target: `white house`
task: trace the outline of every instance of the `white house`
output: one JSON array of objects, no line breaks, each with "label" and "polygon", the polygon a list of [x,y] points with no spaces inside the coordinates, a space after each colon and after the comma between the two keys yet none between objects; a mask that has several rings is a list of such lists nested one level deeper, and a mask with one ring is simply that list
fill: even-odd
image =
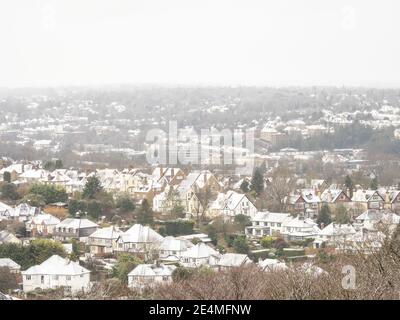
[{"label": "white house", "polygon": [[14,219],[19,221],[24,222],[28,220],[36,215],[40,213],[40,209],[29,205],[26,203],[22,203],[15,207],[14,209],[11,213],[10,217]]},{"label": "white house", "polygon": [[146,287],[151,287],[156,285],[167,284],[172,282],[172,273],[177,267],[173,265],[155,264],[140,264],[131,271],[128,275],[128,286],[133,289],[142,289]]},{"label": "white house", "polygon": [[0,218],[2,217],[6,219],[11,219],[14,214],[14,209],[6,204],[2,202],[0,202]]},{"label": "white house", "polygon": [[305,219],[299,216],[289,220],[284,221],[282,224],[282,230],[281,234],[282,234],[284,239],[289,241],[294,240],[304,240],[308,238],[315,238],[319,234],[320,230],[317,225],[313,220],[309,219]]},{"label": "white house", "polygon": [[260,268],[264,271],[271,272],[278,271],[282,271],[287,269],[288,268],[285,263],[280,261],[276,259],[270,259],[266,258],[268,259],[261,260],[257,263]]},{"label": "white house", "polygon": [[78,239],[87,237],[97,230],[98,226],[97,224],[87,219],[80,219],[68,218],[58,224],[55,228],[53,233],[56,240],[63,241],[67,241],[73,239]]},{"label": "white house", "polygon": [[378,228],[379,224],[388,226],[390,230],[394,228],[400,223],[400,216],[394,213],[389,211],[385,211],[373,210],[369,209],[371,210],[367,210],[360,215],[355,218],[355,222],[353,224],[356,230],[367,229],[371,231]]},{"label": "white house", "polygon": [[237,215],[244,215],[252,217],[257,213],[257,209],[254,205],[245,194],[240,194],[233,191],[228,191],[227,196],[227,201],[223,209],[224,215],[228,216],[233,217]]},{"label": "white house", "polygon": [[0,230],[0,244],[7,243],[14,243],[19,244],[23,242],[15,236],[15,235],[6,230],[2,230],[1,232]]},{"label": "white house", "polygon": [[90,252],[93,254],[102,254],[113,253],[117,245],[117,241],[118,237],[124,233],[112,226],[105,228],[100,228],[98,229],[88,237],[88,244],[90,248]]},{"label": "white house", "polygon": [[221,254],[209,246],[201,242],[200,242],[182,253],[180,258],[181,264],[185,267],[192,267],[194,268],[202,266],[213,266],[217,263],[220,258]]},{"label": "white house", "polygon": [[164,238],[159,234],[148,226],[144,226],[139,224],[135,224],[129,229],[118,237],[116,251],[134,252],[139,253],[145,252],[151,250],[158,250],[160,245]]},{"label": "white house", "polygon": [[193,243],[187,240],[183,239],[176,238],[171,236],[168,236],[163,239],[159,249],[160,258],[165,261],[179,261],[179,258],[184,251],[193,246]]},{"label": "white house", "polygon": [[231,253],[226,253],[222,255],[218,261],[217,260],[216,267],[219,271],[220,270],[228,269],[238,267],[244,266],[252,263],[252,262],[249,257],[245,254]]},{"label": "white house", "polygon": [[332,222],[320,231],[317,237],[314,241],[314,245],[318,248],[322,243],[325,243],[332,246],[339,247],[343,246],[349,238],[351,238],[356,232],[355,228],[350,224],[340,224]]},{"label": "white house", "polygon": [[90,283],[90,271],[75,262],[63,258],[57,255],[54,255],[42,263],[38,265],[30,267],[28,270],[21,272],[23,276],[23,291],[28,292],[34,290],[37,288],[46,289],[54,289],[60,287],[64,287],[67,292],[75,293],[89,289]]},{"label": "white house", "polygon": [[5,267],[9,269],[11,273],[19,273],[21,268],[22,267],[11,259],[9,258],[0,258],[0,268]]},{"label": "white house", "polygon": [[41,236],[52,235],[54,232],[55,227],[60,223],[60,220],[56,217],[52,215],[48,214],[40,214],[35,216],[26,222],[26,231],[30,233],[31,236],[35,236],[39,235]]},{"label": "white house", "polygon": [[289,213],[284,213],[262,212],[258,212],[251,220],[252,225],[245,228],[245,232],[247,237],[254,238],[261,238],[265,236],[273,236],[278,235],[282,232],[283,228],[282,226],[283,222],[287,221],[292,219]]}]

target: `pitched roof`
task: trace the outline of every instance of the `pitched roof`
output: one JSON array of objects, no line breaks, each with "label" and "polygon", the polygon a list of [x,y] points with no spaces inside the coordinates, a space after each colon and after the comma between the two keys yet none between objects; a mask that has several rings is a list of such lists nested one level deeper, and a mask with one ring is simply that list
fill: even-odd
[{"label": "pitched roof", "polygon": [[153,264],[141,264],[137,266],[127,275],[130,276],[171,276],[173,271],[177,268],[173,265],[169,265],[159,264],[160,265]]},{"label": "pitched roof", "polygon": [[56,227],[61,227],[77,229],[90,228],[94,227],[98,227],[99,226],[95,223],[87,219],[81,219],[67,218],[60,222]]},{"label": "pitched roof", "polygon": [[144,226],[140,224],[135,224],[129,229],[120,236],[123,242],[132,243],[148,243],[161,242],[164,238],[159,234],[148,226]]},{"label": "pitched roof", "polygon": [[37,274],[38,275],[78,275],[87,273],[91,272],[85,268],[81,266],[76,262],[71,261],[63,258],[57,255],[53,255],[41,264],[37,265],[31,267],[25,271],[22,271],[22,274],[33,275]]},{"label": "pitched roof", "polygon": [[183,251],[193,246],[193,243],[187,240],[175,238],[171,236],[166,236],[168,237],[165,237],[160,246],[160,250],[171,251]]},{"label": "pitched roof", "polygon": [[340,224],[332,222],[320,231],[319,235],[327,236],[346,235],[354,234],[357,232],[351,224]]},{"label": "pitched roof", "polygon": [[201,258],[207,258],[211,256],[220,256],[220,254],[215,250],[209,246],[201,242],[185,251],[181,254],[182,257],[186,257],[198,259]]},{"label": "pitched roof", "polygon": [[93,238],[111,239],[116,239],[121,235],[124,233],[119,230],[118,230],[113,226],[112,226],[105,228],[100,228],[98,229],[88,237]]},{"label": "pitched roof", "polygon": [[12,269],[19,269],[22,267],[10,258],[0,258],[0,267],[6,267]]},{"label": "pitched roof", "polygon": [[218,266],[233,267],[238,267],[251,262],[247,255],[246,254],[230,253],[226,253],[221,256],[217,264]]},{"label": "pitched roof", "polygon": [[290,221],[291,217],[289,213],[284,213],[264,212],[257,212],[257,213],[252,219],[252,221],[263,221],[272,222],[281,223],[289,219]]},{"label": "pitched roof", "polygon": [[52,215],[48,214],[40,214],[33,217],[32,218],[28,223],[39,225],[56,225],[60,223],[60,220],[56,217]]}]

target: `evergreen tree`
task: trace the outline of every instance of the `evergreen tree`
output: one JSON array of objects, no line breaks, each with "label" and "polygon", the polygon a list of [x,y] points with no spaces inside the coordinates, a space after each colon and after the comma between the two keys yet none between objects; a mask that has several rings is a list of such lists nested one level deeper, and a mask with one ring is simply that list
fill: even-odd
[{"label": "evergreen tree", "polygon": [[3,175],[3,181],[9,183],[11,182],[11,176],[10,172],[6,171],[5,171]]},{"label": "evergreen tree", "polygon": [[345,185],[348,190],[349,188],[349,195],[351,199],[353,196],[354,183],[353,182],[350,176],[348,174],[345,179]]},{"label": "evergreen tree", "polygon": [[88,178],[83,190],[82,197],[88,199],[94,199],[96,194],[102,191],[103,190],[100,180],[95,176],[93,176]]},{"label": "evergreen tree", "polygon": [[370,189],[373,190],[377,190],[379,186],[377,177],[376,177],[372,179],[370,185]]},{"label": "evergreen tree", "polygon": [[322,206],[317,218],[317,224],[321,226],[321,224],[325,224],[323,225],[326,226],[331,223],[331,213],[330,209],[328,205],[325,204]]},{"label": "evergreen tree", "polygon": [[249,184],[250,183],[246,180],[243,180],[243,181],[240,186],[240,188],[242,191],[242,192],[246,193],[250,191]]},{"label": "evergreen tree", "polygon": [[263,172],[261,168],[260,167],[256,167],[254,171],[251,182],[251,189],[256,192],[257,195],[259,195],[263,192],[264,188],[264,181]]},{"label": "evergreen tree", "polygon": [[144,225],[151,225],[153,222],[153,212],[146,199],[144,199],[140,207],[137,212],[137,223]]},{"label": "evergreen tree", "polygon": [[350,218],[347,212],[347,209],[342,205],[341,205],[337,207],[335,214],[335,221],[340,224],[346,224],[350,222]]}]

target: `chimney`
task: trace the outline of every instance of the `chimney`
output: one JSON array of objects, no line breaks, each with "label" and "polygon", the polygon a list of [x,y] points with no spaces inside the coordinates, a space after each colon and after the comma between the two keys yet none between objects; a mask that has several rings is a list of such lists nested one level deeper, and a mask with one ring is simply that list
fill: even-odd
[{"label": "chimney", "polygon": [[327,194],[327,198],[328,202],[332,202],[332,195],[330,190],[328,190]]}]

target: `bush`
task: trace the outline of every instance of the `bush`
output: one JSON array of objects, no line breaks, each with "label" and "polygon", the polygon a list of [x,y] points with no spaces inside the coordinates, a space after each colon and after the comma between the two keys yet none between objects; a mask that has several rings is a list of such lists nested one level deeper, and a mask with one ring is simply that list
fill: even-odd
[{"label": "bush", "polygon": [[68,200],[68,196],[64,188],[57,186],[48,185],[40,184],[35,184],[30,188],[29,192],[30,194],[34,194],[42,196],[46,204],[49,204],[59,202],[65,202]]},{"label": "bush", "polygon": [[247,240],[245,236],[239,236],[235,238],[232,245],[236,253],[247,254],[249,250],[249,246]]},{"label": "bush", "polygon": [[186,235],[191,234],[193,233],[194,223],[193,221],[177,220],[175,221],[169,221],[165,222],[164,227],[165,225],[165,234],[174,236],[181,235]]},{"label": "bush", "polygon": [[128,274],[138,265],[143,263],[144,262],[140,259],[130,254],[124,253],[120,253],[117,258],[117,262],[114,266],[112,272],[112,276],[117,278],[121,280],[122,282],[127,283],[128,279]]},{"label": "bush", "polygon": [[261,246],[265,248],[271,248],[273,244],[274,240],[275,239],[270,236],[267,236],[263,237],[260,241]]}]

